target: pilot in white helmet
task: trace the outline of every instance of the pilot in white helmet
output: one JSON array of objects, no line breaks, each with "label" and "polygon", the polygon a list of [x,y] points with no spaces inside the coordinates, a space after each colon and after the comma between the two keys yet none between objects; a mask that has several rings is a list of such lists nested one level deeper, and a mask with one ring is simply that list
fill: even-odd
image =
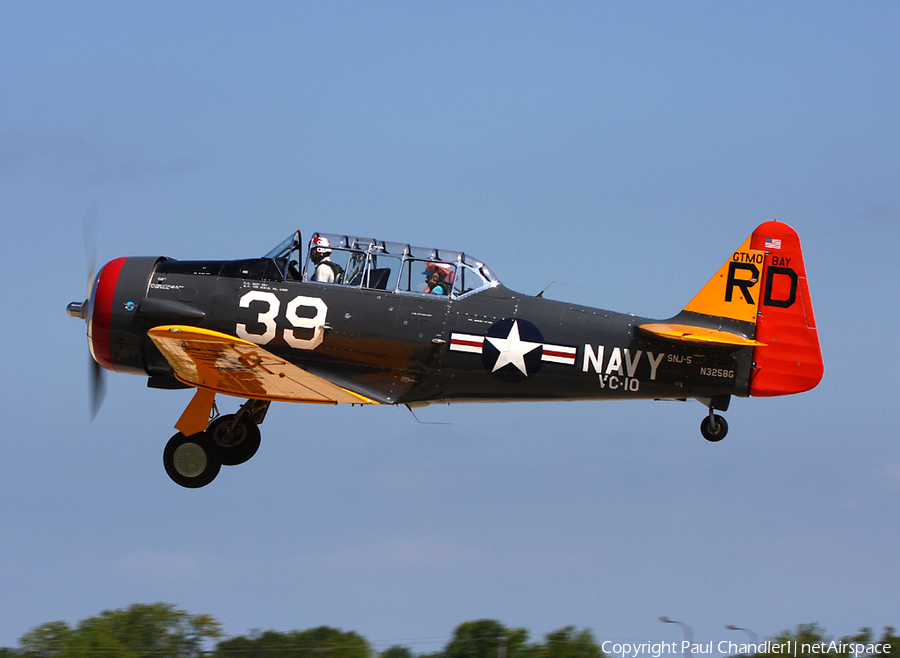
[{"label": "pilot in white helmet", "polygon": [[311,280],[316,282],[331,283],[339,283],[343,270],[340,266],[330,260],[331,249],[329,240],[323,236],[318,236],[313,239],[310,258],[316,267]]}]

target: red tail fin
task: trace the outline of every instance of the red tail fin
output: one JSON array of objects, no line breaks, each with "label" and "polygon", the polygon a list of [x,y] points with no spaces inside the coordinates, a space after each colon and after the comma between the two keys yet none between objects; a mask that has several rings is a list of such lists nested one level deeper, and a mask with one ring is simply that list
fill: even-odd
[{"label": "red tail fin", "polygon": [[760,225],[751,236],[751,249],[765,251],[755,339],[765,345],[754,348],[753,359],[755,366],[751,373],[750,394],[756,396],[772,396],[796,393],[808,390],[816,386],[822,378],[824,369],[810,297],[799,237],[791,227],[783,223],[772,221]]}]

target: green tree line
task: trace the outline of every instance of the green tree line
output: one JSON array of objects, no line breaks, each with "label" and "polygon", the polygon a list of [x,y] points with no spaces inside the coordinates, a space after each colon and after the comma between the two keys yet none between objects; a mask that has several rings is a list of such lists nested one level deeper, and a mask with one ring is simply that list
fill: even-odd
[{"label": "green tree line", "polygon": [[[757,654],[761,658],[790,658],[794,653],[786,657],[784,647],[792,648],[798,658],[820,658],[824,655],[834,658],[859,658],[868,648],[868,654],[876,658],[883,656],[900,657],[900,639],[894,627],[885,627],[879,638],[870,627],[861,628],[855,635],[839,638],[828,636],[825,630],[816,624],[799,624],[794,631],[784,631],[770,640],[771,649]],[[856,656],[850,651],[855,651],[861,655]],[[886,646],[891,648],[885,650]]]},{"label": "green tree line", "polygon": [[[256,631],[244,636],[225,638],[219,622],[210,615],[192,615],[169,604],[136,604],[124,609],[108,611],[81,621],[74,627],[60,621],[43,624],[25,633],[16,648],[0,648],[0,658],[83,658],[88,655],[103,658],[331,658],[601,658],[605,655],[591,630],[568,626],[544,635],[543,641],[530,641],[527,629],[507,627],[498,621],[485,619],[465,622],[457,626],[444,648],[433,652],[414,653],[409,647],[397,645],[378,651],[359,633],[324,626],[301,631]],[[826,654],[849,658],[862,658],[840,650],[841,645],[881,645],[879,657],[900,658],[900,640],[893,627],[887,627],[878,638],[870,628],[862,628],[856,635],[833,641],[815,624],[800,625],[793,631],[785,631],[770,640],[773,652],[756,654],[768,658],[786,658],[785,652],[776,648],[795,641],[798,646],[818,646],[817,650],[796,655],[814,658]],[[836,648],[832,651],[826,649],[830,642]]]}]

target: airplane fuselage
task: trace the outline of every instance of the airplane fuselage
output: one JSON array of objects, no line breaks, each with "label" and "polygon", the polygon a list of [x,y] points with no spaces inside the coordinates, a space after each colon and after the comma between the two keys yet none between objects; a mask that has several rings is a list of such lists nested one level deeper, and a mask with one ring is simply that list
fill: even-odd
[{"label": "airplane fuselage", "polygon": [[146,293],[120,285],[113,303],[114,327],[127,328],[115,345],[117,370],[152,375],[152,385],[163,385],[173,370],[145,334],[148,328],[176,320],[249,340],[312,373],[329,373],[329,379],[366,391],[383,403],[414,404],[433,402],[708,398],[728,394],[747,396],[753,349],[745,347],[727,351],[650,340],[635,330],[650,319],[520,294],[499,285],[459,299],[436,295],[407,294],[318,283],[267,278],[265,258],[242,261],[170,261],[154,259],[127,259],[121,276],[144,282]]}]

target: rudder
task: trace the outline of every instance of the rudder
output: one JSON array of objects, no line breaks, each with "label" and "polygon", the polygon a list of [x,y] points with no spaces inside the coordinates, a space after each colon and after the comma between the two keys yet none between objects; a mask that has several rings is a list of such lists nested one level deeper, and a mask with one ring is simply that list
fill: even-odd
[{"label": "rudder", "polygon": [[773,396],[797,393],[812,389],[821,381],[824,370],[799,237],[795,230],[786,224],[771,220],[759,226],[751,236],[751,249],[763,251],[765,255],[756,328],[756,340],[765,345],[754,348],[753,357],[754,367],[751,373],[750,394],[754,396]]}]

